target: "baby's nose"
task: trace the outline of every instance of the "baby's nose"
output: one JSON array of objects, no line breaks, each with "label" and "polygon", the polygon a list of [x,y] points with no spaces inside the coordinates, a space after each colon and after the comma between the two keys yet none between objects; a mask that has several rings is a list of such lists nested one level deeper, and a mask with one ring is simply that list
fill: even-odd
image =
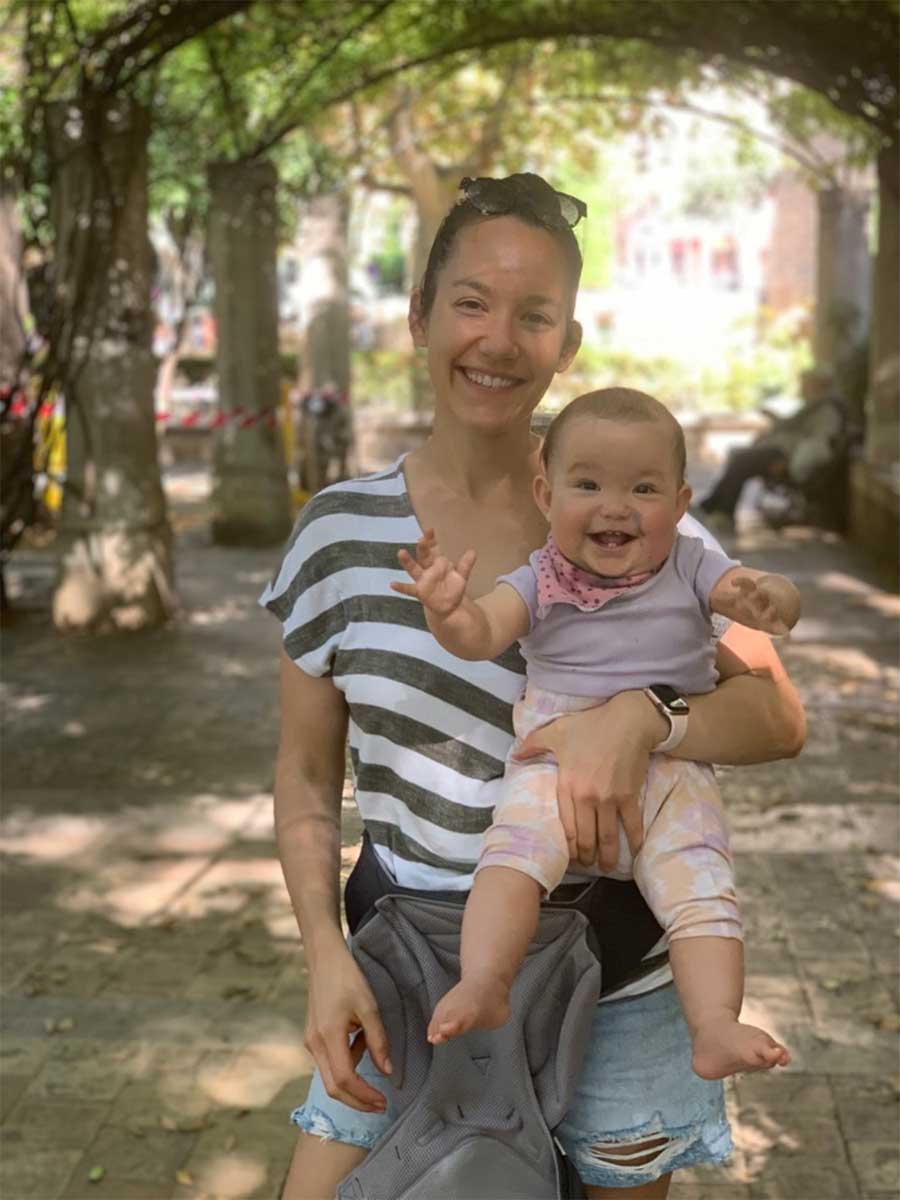
[{"label": "baby's nose", "polygon": [[621,516],[628,515],[631,511],[630,499],[626,495],[617,494],[606,491],[601,494],[601,503],[604,513],[611,516]]}]

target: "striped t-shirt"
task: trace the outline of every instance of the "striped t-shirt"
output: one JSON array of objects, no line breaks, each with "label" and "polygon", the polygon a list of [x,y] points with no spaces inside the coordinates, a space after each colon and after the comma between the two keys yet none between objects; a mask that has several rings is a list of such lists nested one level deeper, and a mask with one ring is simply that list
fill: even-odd
[{"label": "striped t-shirt", "polygon": [[445,651],[429,633],[421,603],[391,591],[390,581],[409,579],[396,558],[401,546],[413,554],[421,531],[408,495],[400,461],[380,473],[327,487],[304,506],[277,574],[259,601],[282,621],[285,650],[301,669],[314,676],[330,675],[345,696],[349,711],[349,740],[358,808],[377,852],[398,883],[403,887],[460,890],[469,889],[484,833],[489,826],[512,737],[512,706],[524,688],[524,663],[516,646],[490,662],[467,662]]},{"label": "striped t-shirt", "polygon": [[[525,687],[525,665],[516,645],[493,661],[467,662],[445,651],[429,633],[421,603],[391,591],[390,581],[409,579],[396,558],[401,547],[412,553],[422,532],[408,496],[401,459],[381,472],[327,487],[304,506],[276,575],[259,600],[282,621],[285,652],[303,671],[314,676],[330,675],[345,697],[349,712],[349,741],[357,805],[376,852],[401,887],[468,891],[502,780],[505,757],[513,741],[512,707]],[[618,996],[666,983],[668,967],[619,992]],[[716,545],[698,523],[686,517],[680,529]]]}]

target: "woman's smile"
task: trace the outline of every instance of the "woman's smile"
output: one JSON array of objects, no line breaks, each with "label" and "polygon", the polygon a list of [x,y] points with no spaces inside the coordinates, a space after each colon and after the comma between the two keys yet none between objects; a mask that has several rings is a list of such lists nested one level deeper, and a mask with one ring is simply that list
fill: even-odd
[{"label": "woman's smile", "polygon": [[469,367],[462,366],[458,368],[468,382],[480,388],[492,391],[508,390],[519,385],[523,380],[511,376],[489,373]]}]

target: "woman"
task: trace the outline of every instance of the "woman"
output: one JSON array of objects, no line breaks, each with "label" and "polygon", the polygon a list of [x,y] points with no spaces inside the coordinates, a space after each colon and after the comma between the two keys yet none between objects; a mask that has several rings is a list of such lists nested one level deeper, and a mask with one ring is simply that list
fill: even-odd
[{"label": "woman", "polygon": [[[451,558],[472,546],[479,556],[468,589],[482,595],[545,540],[546,526],[531,497],[539,446],[529,429],[532,413],[553,380],[575,357],[582,332],[572,316],[582,260],[571,228],[584,208],[533,175],[463,182],[464,194],[437,234],[422,284],[410,300],[410,327],[415,344],[425,349],[436,400],[432,439],[385,472],[321,492],[304,510],[280,571],[262,599],[285,623],[281,664],[282,724],[276,772],[276,828],[285,877],[302,933],[310,977],[306,1043],[319,1068],[306,1103],[293,1117],[302,1128],[284,1192],[286,1200],[327,1200],[390,1122],[375,1067],[390,1072],[389,1049],[370,990],[346,947],[339,920],[340,812],[348,729],[360,811],[379,856],[401,886],[467,890],[512,737],[511,706],[522,688],[522,660],[510,652],[491,663],[464,662],[445,653],[429,636],[419,606],[389,592],[390,580],[403,578],[395,554],[431,527]],[[692,1075],[689,1040],[665,966],[597,1006],[589,1056],[560,1137],[592,1197],[664,1198],[673,1168],[726,1157],[730,1142],[720,1086]],[[560,808],[582,863],[611,867],[617,858],[619,818],[635,851],[641,839],[637,800],[652,749],[666,739],[671,726],[643,693],[632,692],[543,729],[526,749],[552,751],[559,763]],[[803,715],[796,695],[766,637],[732,626],[721,642],[718,658],[722,681],[714,693],[692,700],[688,732],[676,752],[680,757],[727,764],[763,761],[796,753],[803,741]]]}]

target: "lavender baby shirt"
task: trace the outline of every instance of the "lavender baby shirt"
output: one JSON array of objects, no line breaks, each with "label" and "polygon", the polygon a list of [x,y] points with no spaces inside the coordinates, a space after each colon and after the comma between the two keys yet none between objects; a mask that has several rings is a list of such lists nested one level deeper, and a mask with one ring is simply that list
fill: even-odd
[{"label": "lavender baby shirt", "polygon": [[554,604],[544,618],[537,618],[537,550],[521,568],[497,580],[514,588],[525,602],[531,617],[531,631],[518,643],[526,662],[529,682],[559,694],[607,699],[621,692],[663,682],[689,695],[709,692],[716,686],[715,645],[709,609],[709,594],[724,572],[741,564],[695,537],[677,533],[672,551],[662,568],[642,585],[625,589],[593,613],[580,612],[571,604]]}]

